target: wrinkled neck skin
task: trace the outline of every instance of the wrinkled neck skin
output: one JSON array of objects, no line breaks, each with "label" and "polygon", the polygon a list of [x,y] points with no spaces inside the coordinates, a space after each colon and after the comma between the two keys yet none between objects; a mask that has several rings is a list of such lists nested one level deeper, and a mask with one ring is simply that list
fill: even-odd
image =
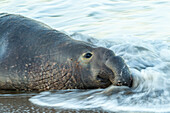
[{"label": "wrinkled neck skin", "polygon": [[[82,83],[81,76],[79,73],[80,69],[79,63],[70,59],[68,59],[64,62],[66,63],[58,63],[58,64],[55,62],[46,62],[42,67],[41,65],[41,69],[37,69],[31,72],[33,73],[30,73],[29,71],[29,89],[33,90],[37,90],[41,91],[46,90],[52,90],[69,89],[84,89],[84,84]],[[39,72],[36,72],[36,70],[40,70],[40,74]],[[39,67],[38,65],[37,67]]]}]

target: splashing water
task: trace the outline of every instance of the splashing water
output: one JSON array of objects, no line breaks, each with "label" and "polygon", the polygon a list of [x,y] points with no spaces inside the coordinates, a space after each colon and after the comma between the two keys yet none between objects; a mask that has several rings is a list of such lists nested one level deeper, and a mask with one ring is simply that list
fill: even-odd
[{"label": "splashing water", "polygon": [[116,39],[111,41],[109,40],[100,40],[87,36],[78,33],[74,33],[69,35],[72,36],[70,37],[81,40],[100,46],[108,48],[114,51],[118,55],[122,56],[125,60],[131,71],[134,77],[134,81],[133,88],[131,89],[124,87],[111,86],[105,89],[87,90],[66,90],[51,92],[43,92],[38,95],[31,98],[30,99],[31,102],[38,105],[71,109],[90,109],[99,108],[108,111],[135,111],[166,112],[170,112],[170,82],[169,84],[170,76],[169,77],[170,69],[170,45],[167,41],[157,40],[156,41],[150,40],[141,40],[133,38],[133,39],[124,40]]}]

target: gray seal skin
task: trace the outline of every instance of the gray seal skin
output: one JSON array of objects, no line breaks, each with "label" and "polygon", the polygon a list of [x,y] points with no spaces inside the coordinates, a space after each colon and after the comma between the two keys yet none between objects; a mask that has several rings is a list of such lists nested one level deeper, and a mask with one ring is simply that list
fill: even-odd
[{"label": "gray seal skin", "polygon": [[2,13],[0,15],[0,90],[19,90],[31,91],[35,90],[40,91],[48,90],[71,89],[84,89],[105,88],[111,85],[122,86],[132,86],[132,77],[130,72],[127,66],[122,58],[118,56],[115,56],[114,52],[108,49],[101,47],[96,46],[82,41],[78,41],[71,38],[65,34],[49,27],[43,23],[18,15]]}]

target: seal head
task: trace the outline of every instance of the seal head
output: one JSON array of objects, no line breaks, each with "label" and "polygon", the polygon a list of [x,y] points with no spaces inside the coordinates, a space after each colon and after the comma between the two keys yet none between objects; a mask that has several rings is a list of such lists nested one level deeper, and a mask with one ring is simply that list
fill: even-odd
[{"label": "seal head", "polygon": [[91,51],[88,51],[82,54],[79,59],[80,63],[82,67],[81,71],[82,75],[82,79],[87,87],[88,88],[103,88],[107,87],[112,84],[118,86],[125,86],[132,87],[132,76],[129,70],[129,69],[122,58],[118,56],[115,56],[114,52],[108,49],[101,47],[97,47],[99,48],[95,48]]}]

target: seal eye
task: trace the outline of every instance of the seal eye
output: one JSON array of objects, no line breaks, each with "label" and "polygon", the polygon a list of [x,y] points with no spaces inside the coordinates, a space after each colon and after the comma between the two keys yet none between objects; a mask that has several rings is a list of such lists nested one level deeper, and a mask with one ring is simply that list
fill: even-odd
[{"label": "seal eye", "polygon": [[92,53],[86,53],[84,56],[84,58],[91,58],[92,57]]}]

